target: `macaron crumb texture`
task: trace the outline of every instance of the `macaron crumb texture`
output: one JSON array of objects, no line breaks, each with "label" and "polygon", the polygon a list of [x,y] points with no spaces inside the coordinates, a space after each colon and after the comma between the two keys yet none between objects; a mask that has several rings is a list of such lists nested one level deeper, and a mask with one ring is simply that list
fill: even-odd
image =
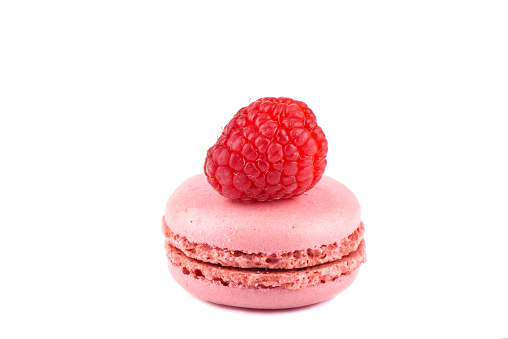
[{"label": "macaron crumb texture", "polygon": [[171,246],[167,253],[170,261],[172,265],[181,268],[182,273],[186,275],[192,275],[193,278],[201,280],[211,283],[219,283],[225,286],[236,287],[259,288],[266,288],[283,287],[289,289],[298,289],[334,281],[344,274],[347,274],[359,267],[359,265],[365,261],[365,246],[363,240],[358,249],[341,259],[324,264],[297,269],[281,270],[261,269],[245,269],[220,266],[199,261],[189,258],[181,251]]},{"label": "macaron crumb texture", "polygon": [[338,243],[336,242],[329,244],[303,250],[297,250],[289,252],[283,251],[268,253],[245,253],[241,251],[224,249],[201,243],[194,243],[183,237],[178,235],[171,231],[163,218],[162,223],[162,227],[165,238],[165,245],[166,251],[176,248],[188,257],[196,260],[228,267],[253,268],[278,269],[290,269],[308,267],[338,260],[357,250],[363,240],[364,227],[363,223],[351,234]]}]

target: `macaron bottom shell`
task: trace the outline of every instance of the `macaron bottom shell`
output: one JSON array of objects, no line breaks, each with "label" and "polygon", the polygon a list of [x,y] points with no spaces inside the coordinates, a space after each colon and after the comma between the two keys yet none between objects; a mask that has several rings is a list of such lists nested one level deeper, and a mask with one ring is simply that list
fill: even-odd
[{"label": "macaron bottom shell", "polygon": [[204,300],[219,304],[246,308],[267,309],[281,309],[305,306],[323,301],[332,298],[346,288],[354,281],[360,266],[365,260],[365,243],[362,239],[359,248],[346,256],[336,261],[310,267],[290,270],[276,269],[247,269],[228,267],[202,262],[188,257],[178,249],[171,246],[167,247],[170,271],[174,278],[182,287],[195,296]]},{"label": "macaron bottom shell", "polygon": [[173,277],[183,288],[196,297],[206,301],[218,304],[243,308],[262,309],[284,309],[301,307],[310,305],[331,299],[351,285],[357,276],[359,271],[359,267],[348,273],[340,276],[338,279],[322,284],[299,289],[289,289],[281,287],[271,288],[254,288],[235,286],[236,287],[224,286],[219,283],[194,278],[192,275],[184,274],[180,268],[169,263],[169,270]]}]

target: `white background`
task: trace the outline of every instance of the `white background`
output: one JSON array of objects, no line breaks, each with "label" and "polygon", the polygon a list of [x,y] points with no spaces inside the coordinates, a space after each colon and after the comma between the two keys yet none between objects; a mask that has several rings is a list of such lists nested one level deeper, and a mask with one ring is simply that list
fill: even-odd
[{"label": "white background", "polygon": [[[235,1],[6,1],[0,4],[0,338],[234,338],[309,337],[374,338],[379,337],[508,338],[508,193],[508,1],[410,2]],[[250,311],[217,306],[192,298],[173,281],[167,269],[160,223],[167,198],[183,179],[202,171],[205,155],[235,111],[262,96],[287,96],[306,102],[313,110],[329,141],[327,174],[347,185],[359,198],[366,230],[368,261],[351,287],[331,301],[292,311]]]}]

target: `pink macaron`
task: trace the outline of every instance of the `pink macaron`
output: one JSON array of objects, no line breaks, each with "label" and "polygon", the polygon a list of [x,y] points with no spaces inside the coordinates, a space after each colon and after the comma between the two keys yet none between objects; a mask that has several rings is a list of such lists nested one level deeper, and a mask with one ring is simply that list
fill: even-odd
[{"label": "pink macaron", "polygon": [[363,239],[364,228],[360,218],[360,207],[357,199],[349,189],[339,182],[325,175],[312,190],[299,197],[277,201],[258,203],[247,203],[228,199],[216,193],[208,183],[205,176],[201,174],[192,177],[182,183],[169,198],[162,224],[170,271],[175,280],[186,290],[197,297],[213,303],[239,307],[262,309],[279,309],[299,307],[316,303],[332,298],[350,285],[357,276],[360,265],[365,262],[365,243]]}]

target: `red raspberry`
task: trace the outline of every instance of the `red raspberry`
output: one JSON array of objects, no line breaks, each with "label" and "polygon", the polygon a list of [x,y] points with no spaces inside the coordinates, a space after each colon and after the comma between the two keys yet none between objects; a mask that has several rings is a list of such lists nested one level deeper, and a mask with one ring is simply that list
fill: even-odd
[{"label": "red raspberry", "polygon": [[204,171],[211,186],[225,197],[247,201],[269,201],[297,196],[312,188],[321,178],[326,167],[327,141],[321,128],[317,125],[315,115],[305,103],[284,97],[276,98],[268,97],[257,100],[240,109],[224,129],[216,144],[208,150],[204,166]]}]

